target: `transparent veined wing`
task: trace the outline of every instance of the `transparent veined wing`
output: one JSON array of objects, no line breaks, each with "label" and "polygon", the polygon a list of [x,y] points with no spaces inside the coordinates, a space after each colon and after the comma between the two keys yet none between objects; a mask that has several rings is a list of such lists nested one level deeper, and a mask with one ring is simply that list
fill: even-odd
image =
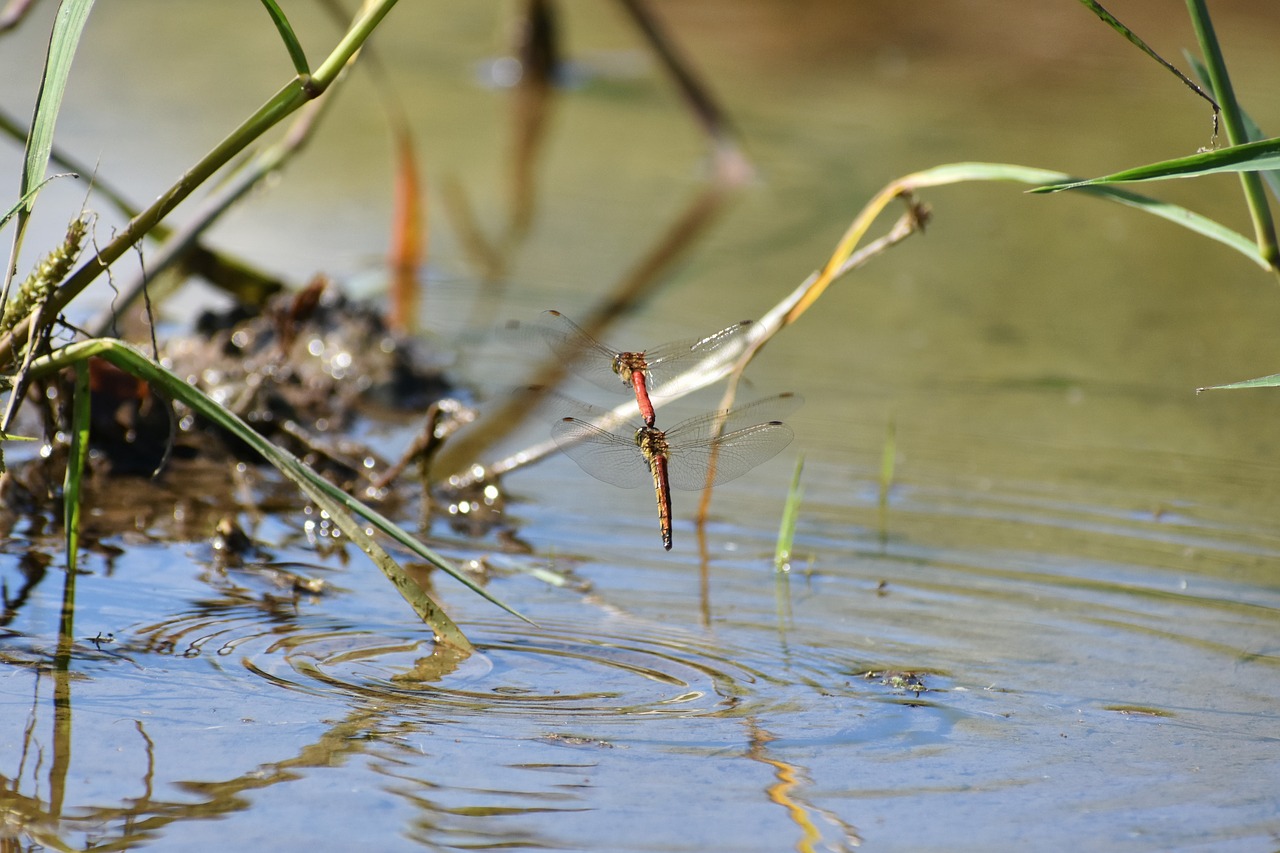
[{"label": "transparent veined wing", "polygon": [[634,439],[600,429],[585,421],[565,416],[552,427],[552,436],[558,447],[587,473],[599,480],[619,487],[629,489],[652,483],[652,477],[647,463]]}]

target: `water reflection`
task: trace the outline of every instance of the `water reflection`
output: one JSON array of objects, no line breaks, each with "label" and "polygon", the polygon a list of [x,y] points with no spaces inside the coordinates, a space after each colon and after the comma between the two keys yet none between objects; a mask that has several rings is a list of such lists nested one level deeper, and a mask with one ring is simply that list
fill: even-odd
[{"label": "water reflection", "polygon": [[[259,700],[230,719],[211,708],[195,709],[183,698],[167,712],[163,699],[121,728],[106,668],[107,656],[77,655],[78,677],[58,668],[55,653],[52,739],[39,733],[45,675],[38,675],[17,768],[6,778],[0,801],[28,839],[56,847],[84,844],[109,849],[162,839],[179,823],[229,819],[261,803],[273,787],[302,788],[289,797],[305,797],[328,768],[354,764],[381,781],[376,788],[412,808],[395,823],[426,844],[558,846],[546,817],[589,811],[591,787],[561,780],[600,772],[598,763],[582,754],[622,747],[609,739],[574,733],[611,720],[648,721],[730,713],[761,675],[732,669],[676,631],[642,646],[632,633],[577,635],[565,625],[534,638],[496,635],[478,645],[482,651],[455,668],[424,665],[423,642],[372,637],[368,632],[335,629],[322,633],[294,624],[285,638],[272,639],[289,619],[277,619],[268,609],[202,608],[202,612],[128,631],[132,665],[156,674],[159,659],[200,660],[201,643],[175,641],[192,633],[221,636],[220,655],[241,649],[245,670],[284,694],[350,698],[349,710],[324,724],[292,724],[294,745],[270,761],[228,773],[214,768],[235,764],[290,717],[287,707],[315,707]],[[497,784],[458,783],[474,776],[449,769],[441,779],[422,773],[463,741],[485,736],[472,726],[496,714],[511,716],[530,746]],[[221,755],[225,739],[194,734],[216,720],[213,729],[235,728],[240,749]],[[602,684],[607,689],[576,693],[536,688],[538,681],[564,686],[572,679]],[[72,723],[77,708],[88,747],[72,762]],[[171,691],[180,695],[196,686],[189,676],[169,667]],[[307,685],[267,673],[280,657]],[[246,685],[224,694],[223,701],[258,692]],[[795,810],[798,799],[774,792],[775,801]],[[456,736],[440,740],[432,730],[448,724]],[[73,691],[78,681],[86,696],[76,701]],[[566,760],[563,749],[572,749],[578,757]],[[329,828],[330,839],[344,835]]]},{"label": "water reflection", "polygon": [[771,756],[768,744],[776,737],[753,722],[749,721],[750,748],[748,754],[751,759],[775,768],[776,782],[767,789],[768,800],[784,808],[799,830],[800,836],[794,847],[800,853],[812,853],[823,839],[824,833],[818,822],[818,818],[838,829],[841,837],[837,846],[825,848],[844,851],[862,846],[863,839],[855,827],[833,812],[814,805],[805,798],[804,790],[813,784],[804,769]]},{"label": "water reflection", "polygon": [[[866,818],[927,797],[950,819],[993,798],[1029,809],[1047,793],[1044,775],[1102,777],[1077,765],[1076,740],[1106,739],[1112,746],[1089,759],[1117,771],[1141,751],[1144,762],[1171,767],[1192,752],[1203,773],[1238,766],[1231,742],[1247,747],[1266,736],[1275,662],[1261,629],[1276,608],[1225,586],[1173,588],[1175,575],[1016,551],[1000,543],[1026,520],[993,508],[1012,504],[999,486],[968,502],[939,502],[931,490],[904,481],[892,507],[893,534],[883,546],[868,526],[859,548],[822,522],[820,489],[802,535],[817,560],[784,578],[792,607],[780,627],[766,559],[758,560],[750,532],[739,530],[740,555],[720,554],[711,567],[719,599],[710,628],[699,631],[696,602],[673,595],[673,621],[630,614],[622,599],[653,603],[640,574],[596,562],[578,570],[608,581],[606,593],[565,586],[543,602],[537,627],[471,619],[477,654],[450,660],[406,620],[387,625],[377,614],[397,601],[375,587],[353,594],[350,569],[325,597],[274,598],[272,580],[244,571],[229,576],[198,567],[156,601],[178,601],[172,614],[113,624],[114,641],[86,626],[66,645],[25,617],[57,613],[60,594],[44,584],[29,588],[4,644],[12,671],[30,673],[25,719],[10,727],[2,806],[31,841],[48,844],[125,846],[174,836],[176,826],[218,819],[221,831],[251,831],[264,817],[300,839],[355,844],[340,825],[304,823],[314,803],[340,785],[352,806],[379,815],[378,838],[403,833],[425,846],[585,848],[640,798],[680,811],[680,790],[720,791],[725,802],[753,803],[740,827],[711,827],[711,817],[698,806],[687,836],[720,849],[853,849],[862,836],[884,833]],[[989,501],[984,545],[930,547],[930,531],[961,526]],[[1199,788],[1177,775],[1162,786],[1165,799],[1186,804]],[[162,577],[135,574],[111,578],[112,589],[141,592]],[[657,849],[676,837],[634,826],[635,849]],[[1125,536],[1133,548],[1150,539],[1151,529],[1139,520]],[[79,578],[81,590],[101,595],[92,572]],[[15,708],[21,695],[6,678],[6,707]],[[333,566],[312,565],[306,571],[339,580]],[[645,539],[643,517],[621,541]],[[864,511],[873,519],[877,498],[869,484]],[[123,611],[119,592],[97,608]]]},{"label": "water reflection", "polygon": [[[477,630],[477,655],[447,670],[423,652],[420,642],[395,642],[366,635],[313,635],[292,637],[269,648],[266,655],[281,655],[301,682],[356,696],[397,702],[403,713],[446,714],[453,720],[510,713],[535,726],[539,721],[558,726],[567,720],[586,721],[595,718],[705,715],[729,712],[759,673],[740,669],[718,655],[717,649],[684,637],[639,635],[594,623],[587,625],[541,625],[535,628],[495,625]],[[260,674],[270,666],[263,656],[245,664]]]}]

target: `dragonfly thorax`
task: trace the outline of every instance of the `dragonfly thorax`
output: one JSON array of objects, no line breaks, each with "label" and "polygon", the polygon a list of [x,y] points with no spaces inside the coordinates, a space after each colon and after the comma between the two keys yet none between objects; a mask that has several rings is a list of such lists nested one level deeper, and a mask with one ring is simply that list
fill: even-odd
[{"label": "dragonfly thorax", "polygon": [[637,429],[634,438],[635,443],[647,461],[651,462],[655,457],[666,457],[669,453],[669,448],[665,433],[654,427],[644,426]]},{"label": "dragonfly thorax", "polygon": [[620,376],[623,382],[629,386],[633,384],[633,377],[636,372],[647,373],[648,365],[643,352],[622,352],[613,357],[612,366],[613,371]]}]

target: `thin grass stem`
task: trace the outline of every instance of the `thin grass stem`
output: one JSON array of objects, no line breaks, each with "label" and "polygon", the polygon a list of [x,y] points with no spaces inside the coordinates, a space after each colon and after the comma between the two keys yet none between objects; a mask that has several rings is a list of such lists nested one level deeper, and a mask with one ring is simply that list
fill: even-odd
[{"label": "thin grass stem", "polygon": [[804,457],[802,453],[798,458],[784,506],[775,553],[774,565],[777,572],[784,573],[789,572],[800,505],[803,497],[803,489],[801,482],[804,465]]}]

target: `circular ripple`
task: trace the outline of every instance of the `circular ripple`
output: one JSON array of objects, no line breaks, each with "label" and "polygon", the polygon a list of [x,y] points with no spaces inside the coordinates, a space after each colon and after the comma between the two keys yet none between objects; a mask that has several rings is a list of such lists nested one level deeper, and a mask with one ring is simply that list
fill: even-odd
[{"label": "circular ripple", "polygon": [[[427,640],[382,637],[363,631],[297,634],[279,640],[265,654],[285,661],[292,675],[323,689],[428,706],[446,712],[502,713],[584,717],[651,717],[696,716],[729,713],[763,676],[724,659],[721,653],[696,638],[654,634],[652,625],[628,634],[570,625],[468,625],[477,649],[470,657],[459,657]],[[245,666],[269,679],[297,685],[293,678],[284,678],[268,660],[245,660]]]},{"label": "circular ripple", "polygon": [[611,610],[577,610],[582,619],[543,620],[539,626],[497,621],[466,624],[476,650],[467,656],[435,643],[426,629],[299,611],[291,601],[225,594],[161,621],[133,627],[115,650],[128,656],[151,654],[197,659],[213,669],[242,672],[290,692],[390,703],[413,712],[445,716],[507,714],[556,720],[571,719],[664,718],[758,714],[781,708],[805,707],[813,698],[902,701],[925,706],[949,681],[942,673],[907,672],[901,679],[927,677],[927,688],[909,690],[882,676],[884,666],[853,662],[843,647],[792,646],[773,637],[727,624],[714,634],[626,616]]}]

